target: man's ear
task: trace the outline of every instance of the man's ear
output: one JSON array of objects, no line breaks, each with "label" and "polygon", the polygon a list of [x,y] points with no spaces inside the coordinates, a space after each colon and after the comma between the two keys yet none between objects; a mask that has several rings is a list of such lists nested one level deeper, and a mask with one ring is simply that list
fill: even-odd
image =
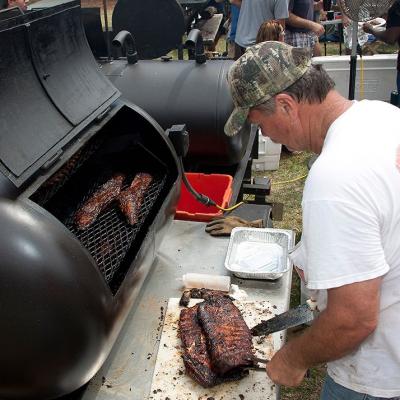
[{"label": "man's ear", "polygon": [[297,110],[297,103],[290,95],[283,93],[282,93],[275,96],[276,102],[276,106],[280,108],[283,112],[289,114],[296,110]]}]

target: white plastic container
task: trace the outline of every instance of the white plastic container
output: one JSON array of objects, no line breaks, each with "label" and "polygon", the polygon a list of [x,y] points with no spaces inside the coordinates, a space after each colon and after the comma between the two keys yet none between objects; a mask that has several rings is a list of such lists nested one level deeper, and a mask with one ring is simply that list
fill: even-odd
[{"label": "white plastic container", "polygon": [[282,146],[281,144],[275,143],[268,137],[266,137],[262,135],[260,130],[259,129],[258,136],[259,134],[258,140],[259,144],[258,155],[261,156],[265,156],[280,155]]},{"label": "white plastic container", "polygon": [[257,160],[253,160],[252,163],[252,170],[255,171],[271,171],[276,170],[279,168],[280,158],[280,154],[278,155],[264,156],[260,156]]},{"label": "white plastic container", "polygon": [[185,288],[203,288],[222,291],[229,292],[230,288],[230,283],[231,279],[230,276],[212,275],[207,274],[191,273],[186,273],[182,277],[183,284]]},{"label": "white plastic container", "polygon": [[282,145],[275,143],[269,138],[262,135],[260,130],[258,130],[258,158],[252,162],[252,171],[267,171],[279,169],[279,165],[281,154]]}]

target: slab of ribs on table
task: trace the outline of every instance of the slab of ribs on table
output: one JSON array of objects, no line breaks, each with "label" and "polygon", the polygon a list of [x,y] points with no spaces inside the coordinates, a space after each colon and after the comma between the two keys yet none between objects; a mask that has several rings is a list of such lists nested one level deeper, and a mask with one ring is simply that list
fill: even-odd
[{"label": "slab of ribs on table", "polygon": [[181,309],[179,324],[179,334],[181,339],[183,352],[182,357],[188,375],[203,387],[211,387],[226,381],[238,380],[248,375],[247,367],[254,366],[254,357],[251,331],[246,324],[239,310],[228,296],[221,292],[211,291],[204,298],[204,302],[199,303],[192,307]]}]

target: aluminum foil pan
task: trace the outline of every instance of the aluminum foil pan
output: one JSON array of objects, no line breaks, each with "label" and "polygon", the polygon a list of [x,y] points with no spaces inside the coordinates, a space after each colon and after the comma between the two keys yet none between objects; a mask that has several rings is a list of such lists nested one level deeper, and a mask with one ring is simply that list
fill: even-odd
[{"label": "aluminum foil pan", "polygon": [[289,231],[277,229],[243,228],[234,228],[232,231],[225,261],[225,267],[236,276],[241,278],[256,279],[277,279],[290,269],[291,264],[288,258],[288,252],[292,245],[292,236]]}]

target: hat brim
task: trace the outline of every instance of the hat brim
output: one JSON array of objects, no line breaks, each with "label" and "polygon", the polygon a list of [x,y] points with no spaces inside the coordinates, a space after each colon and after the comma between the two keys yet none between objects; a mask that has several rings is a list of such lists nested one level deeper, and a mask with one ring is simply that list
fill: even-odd
[{"label": "hat brim", "polygon": [[235,135],[242,129],[246,122],[249,112],[249,108],[246,108],[236,107],[231,114],[224,127],[224,131],[227,136],[233,136]]}]

